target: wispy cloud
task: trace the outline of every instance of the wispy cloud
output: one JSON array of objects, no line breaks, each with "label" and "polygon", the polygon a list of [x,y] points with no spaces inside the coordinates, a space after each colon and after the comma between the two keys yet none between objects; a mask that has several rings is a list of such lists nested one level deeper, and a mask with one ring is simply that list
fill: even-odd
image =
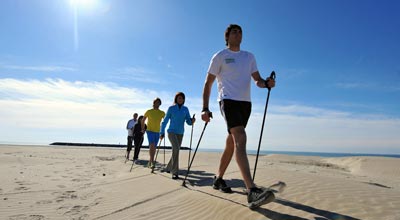
[{"label": "wispy cloud", "polygon": [[273,110],[273,112],[277,113],[278,114],[287,114],[295,116],[311,116],[323,118],[349,117],[350,113],[349,112],[345,112],[337,110],[330,110],[316,107],[300,105],[290,104],[292,105],[287,105],[275,106]]},{"label": "wispy cloud", "polygon": [[75,68],[63,66],[29,66],[11,65],[2,65],[1,67],[6,69],[17,70],[37,71],[46,72],[55,72],[72,71],[76,71],[77,69]]},{"label": "wispy cloud", "polygon": [[160,77],[158,75],[155,71],[142,67],[124,67],[126,68],[121,68],[116,70],[116,71],[111,74],[110,78],[114,79],[125,80],[134,80],[140,82],[152,83],[156,83],[163,84],[162,80],[156,80]]},{"label": "wispy cloud", "polygon": [[280,71],[285,74],[279,75],[283,77],[284,77],[288,79],[295,79],[302,78],[306,77],[306,76],[309,72],[309,71],[305,69],[288,68],[284,68],[281,70]]},{"label": "wispy cloud", "polygon": [[348,89],[366,89],[376,87],[376,84],[375,86],[370,83],[353,82],[347,82],[345,83],[336,83],[335,86],[339,88]]},{"label": "wispy cloud", "polygon": [[347,89],[364,90],[376,90],[392,92],[396,92],[400,90],[400,86],[399,82],[395,81],[397,82],[388,82],[385,84],[379,83],[375,83],[355,82],[348,82],[338,83],[334,84],[335,87],[343,89]]}]

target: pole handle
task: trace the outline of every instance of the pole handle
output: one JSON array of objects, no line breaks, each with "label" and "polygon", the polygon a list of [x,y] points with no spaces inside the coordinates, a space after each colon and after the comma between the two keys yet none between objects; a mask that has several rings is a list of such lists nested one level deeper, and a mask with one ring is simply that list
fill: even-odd
[{"label": "pole handle", "polygon": [[273,79],[274,81],[276,77],[276,75],[275,71],[272,71],[269,78]]},{"label": "pole handle", "polygon": [[275,71],[272,71],[270,75],[265,82],[265,84],[268,89],[269,92],[271,89],[272,88],[268,87],[268,82],[270,79],[275,80],[276,76]]}]

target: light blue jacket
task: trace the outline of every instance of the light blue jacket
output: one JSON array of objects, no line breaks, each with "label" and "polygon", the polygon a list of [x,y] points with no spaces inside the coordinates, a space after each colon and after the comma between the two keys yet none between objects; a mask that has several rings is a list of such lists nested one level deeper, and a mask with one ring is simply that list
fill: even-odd
[{"label": "light blue jacket", "polygon": [[187,107],[183,105],[180,108],[178,104],[176,104],[169,107],[161,125],[160,135],[164,135],[166,126],[170,120],[170,122],[169,127],[167,131],[170,133],[180,134],[184,134],[184,124],[185,120],[188,125],[192,125],[192,122],[191,117],[189,111]]}]

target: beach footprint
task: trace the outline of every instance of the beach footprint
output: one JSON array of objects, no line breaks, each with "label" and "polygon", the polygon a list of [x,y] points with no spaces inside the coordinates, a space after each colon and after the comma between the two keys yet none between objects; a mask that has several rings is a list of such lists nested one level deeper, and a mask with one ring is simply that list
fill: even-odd
[{"label": "beach footprint", "polygon": [[[72,207],[69,210],[64,213],[64,215],[69,216],[73,219],[86,219],[90,216],[87,214],[81,214],[83,213],[89,209],[89,207],[87,206],[76,205]],[[79,217],[75,217],[78,215],[80,215]]]},{"label": "beach footprint", "polygon": [[39,205],[46,204],[50,204],[54,201],[50,200],[42,200],[35,203]]},{"label": "beach footprint", "polygon": [[29,188],[22,186],[14,188],[14,190],[19,191],[24,191],[29,190]]},{"label": "beach footprint", "polygon": [[48,219],[44,217],[46,216],[41,215],[30,215],[21,214],[17,215],[9,216],[9,220],[41,220]]},{"label": "beach footprint", "polygon": [[62,202],[68,199],[77,199],[78,197],[75,193],[75,191],[67,191],[63,192],[55,192],[51,194],[56,196],[55,201],[58,202]]}]

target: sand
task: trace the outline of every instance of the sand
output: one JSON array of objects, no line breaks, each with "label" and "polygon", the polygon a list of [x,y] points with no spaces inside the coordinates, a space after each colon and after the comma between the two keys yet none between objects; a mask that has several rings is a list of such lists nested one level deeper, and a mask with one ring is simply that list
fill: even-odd
[{"label": "sand", "polygon": [[[173,219],[265,219],[324,220],[328,219],[343,220],[368,219],[375,220],[400,220],[400,159],[379,157],[353,157],[331,158],[280,155],[267,155],[259,158],[255,182],[260,186],[268,186],[282,180],[287,184],[285,191],[276,195],[276,200],[255,210],[250,210],[247,205],[243,182],[234,159],[224,177],[235,193],[225,194],[211,188],[211,184],[221,153],[198,152],[192,166],[187,187],[182,187],[182,179],[174,181],[169,173],[161,173],[157,168],[153,175],[146,166],[148,158],[148,150],[142,150],[139,165],[135,165],[130,173],[132,161],[124,162],[125,148],[96,148],[44,146],[21,146],[1,145],[0,152],[0,219]],[[188,161],[188,151],[181,151],[180,158],[181,178],[186,172]],[[157,160],[163,164],[164,155],[162,149]],[[249,156],[251,166],[254,166],[255,156]],[[171,152],[167,150],[165,154],[165,160],[169,160]]]}]

